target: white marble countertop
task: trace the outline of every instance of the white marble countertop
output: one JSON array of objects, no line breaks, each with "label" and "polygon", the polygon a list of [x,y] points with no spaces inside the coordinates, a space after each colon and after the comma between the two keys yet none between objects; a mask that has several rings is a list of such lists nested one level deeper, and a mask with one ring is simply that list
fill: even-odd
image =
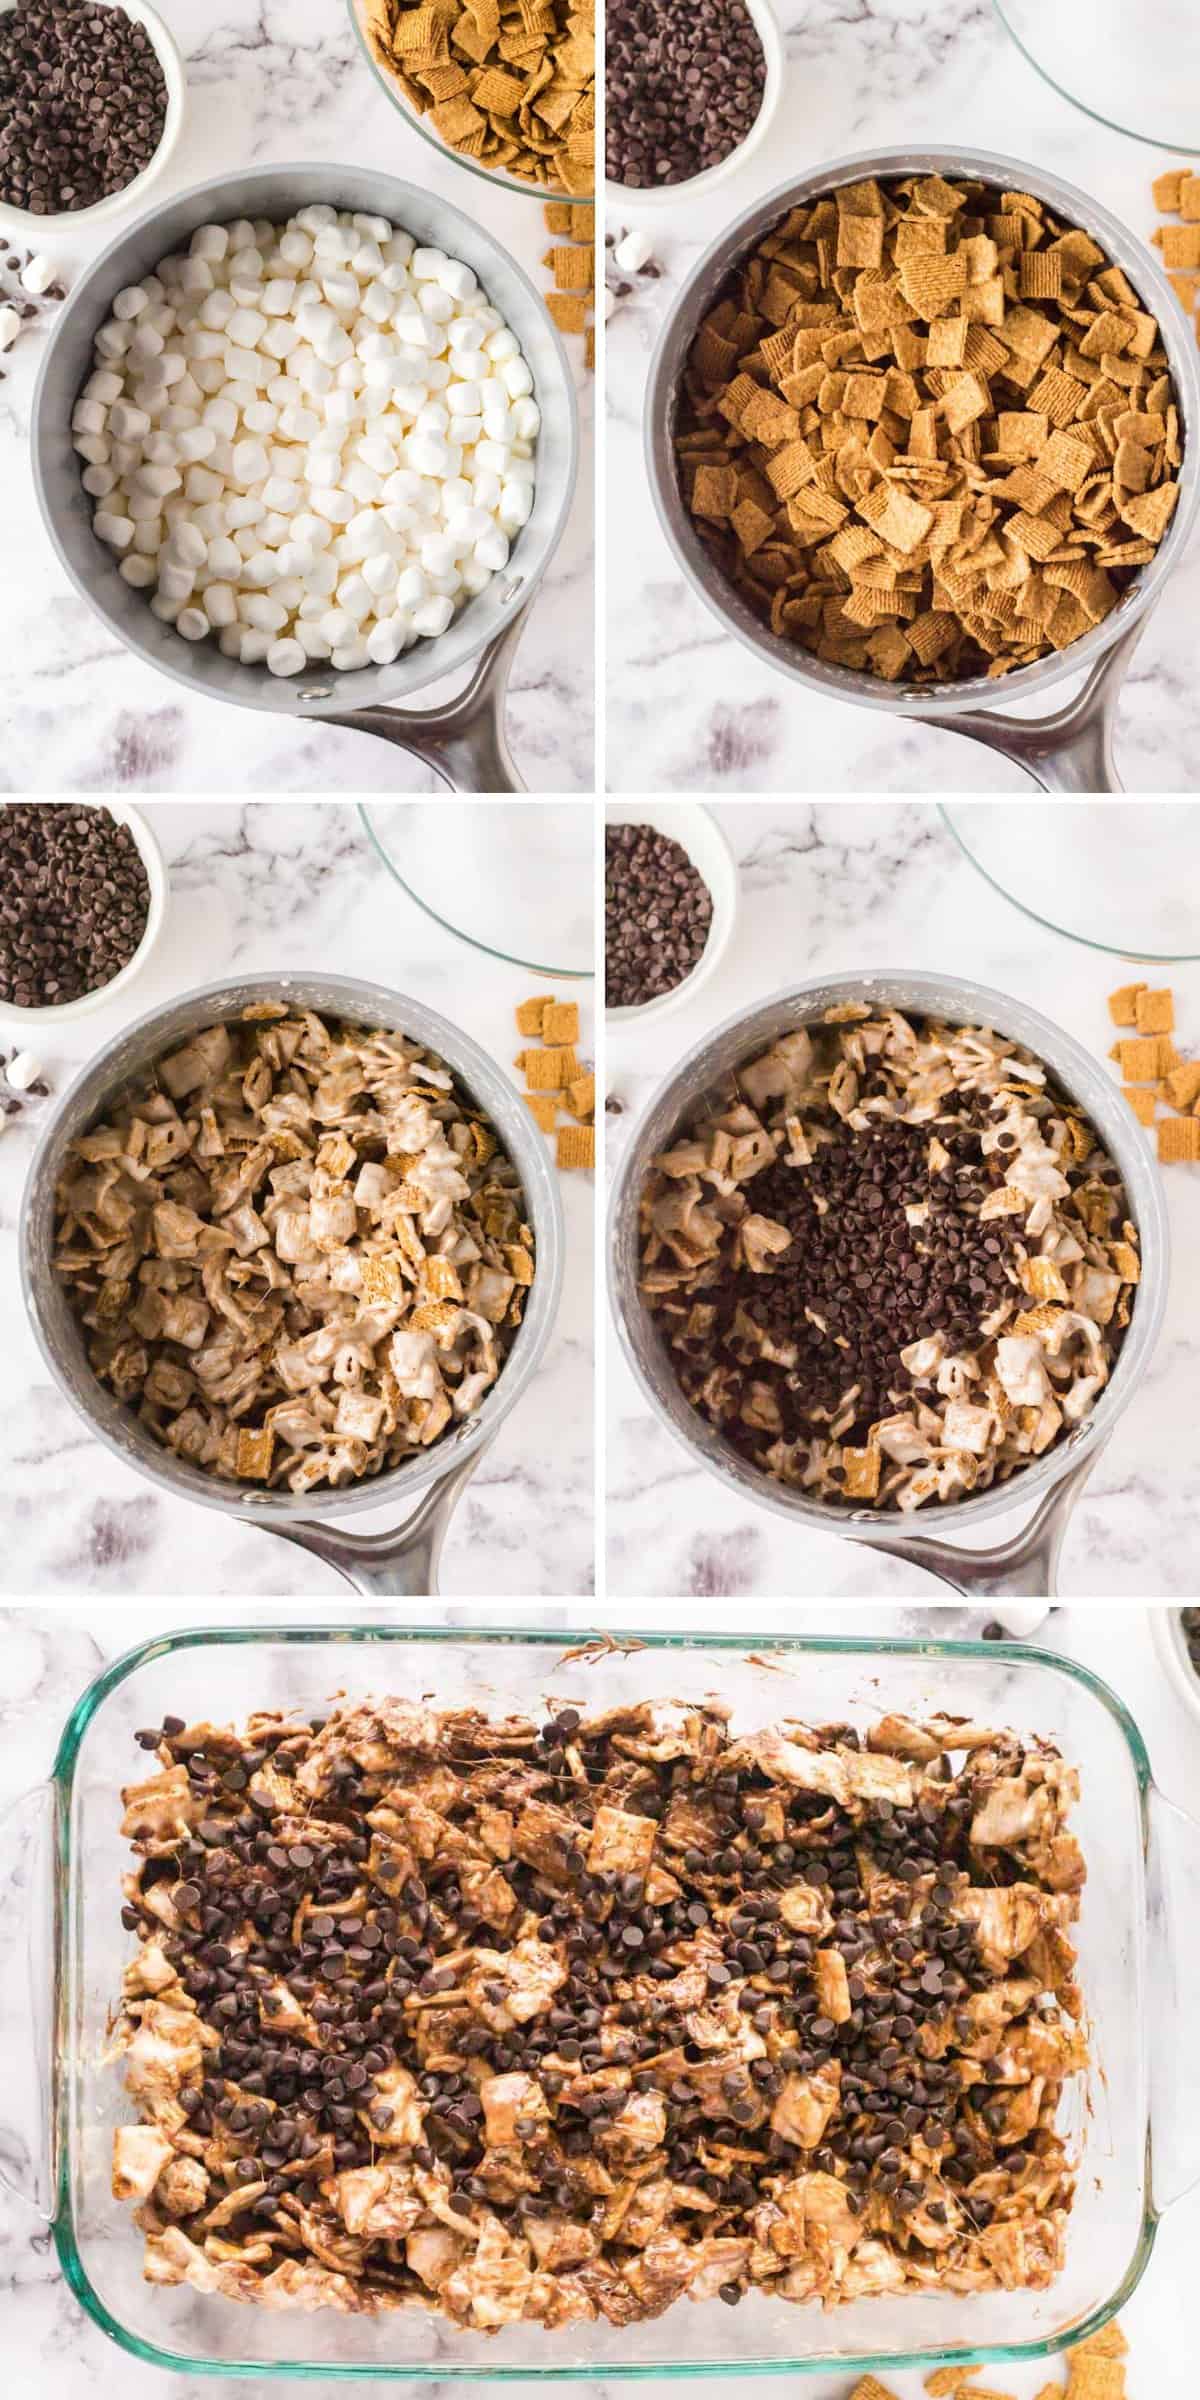
[{"label": "white marble countertop", "polygon": [[[967,977],[1025,998],[1103,1059],[1113,1037],[1105,997],[1130,972],[1117,961],[1041,929],[987,885],[961,853],[934,804],[774,803],[717,807],[740,868],[740,912],[729,953],[697,997],[656,1023],[607,1031],[607,1087],[629,1113],[605,1118],[610,1166],[632,1119],[676,1061],[723,1020],[788,984],[827,972],[916,967]],[[747,1508],[685,1453],[649,1413],[619,1350],[610,1320],[607,1330],[607,1568],[609,1593],[900,1596],[930,1591],[922,1570],[834,1537],[795,1530],[771,1513]],[[1173,1241],[1172,1281],[1166,1323],[1148,1373],[1097,1465],[1069,1528],[1060,1572],[1064,1593],[1143,1597],[1195,1593],[1193,1523],[1198,1471],[1194,1394],[1200,1354],[1200,1184],[1195,1170],[1174,1166],[1164,1176]],[[1141,970],[1175,989],[1181,1050],[1200,1050],[1200,966]],[[1023,1521],[1019,1506],[986,1530],[1000,1539]]]},{"label": "white marble countertop", "polygon": [[[0,1612],[0,1808],[47,1775],[67,1712],[104,1663],[138,1642],[186,1624],[247,1621],[252,1612],[233,1608],[189,1610],[158,1598],[136,1606],[80,1604]],[[256,2379],[241,2385],[165,2373],[113,2352],[64,2285],[50,2235],[25,2203],[0,2187],[0,2296],[8,2387],[18,2399],[52,2389],[56,2400],[92,2400],[103,2378],[117,2375],[129,2400],[203,2400],[204,2393],[284,2389]],[[1057,1612],[1040,1634],[1041,1646],[1082,1660],[1115,1688],[1142,1727],[1157,1779],[1170,1800],[1200,1815],[1200,1735],[1162,1674],[1145,1611],[1099,1606]],[[1120,2318],[1131,2345],[1130,2400],[1191,2400],[1195,2390],[1195,2254],[1200,2235],[1200,2191],[1177,2203],[1162,2222],[1149,2268]],[[0,1830],[0,2090],[0,2168],[21,2178],[36,2121],[26,2104],[31,2078],[24,1899]],[[852,1619],[790,1603],[754,1609],[754,1633],[853,1631],[855,1635],[968,1636],[980,1632],[982,1611],[856,1608]],[[691,1601],[684,1611],[605,1608],[604,1624],[718,1629],[729,1620],[719,1603]],[[987,2369],[980,2381],[1019,2400],[1034,2400],[1054,2371],[1045,2366]],[[578,1604],[507,1612],[527,1624],[592,1629],[596,1616]],[[791,2388],[805,2400],[849,2400],[852,2375],[798,2375]],[[887,2374],[898,2400],[924,2400],[921,2375],[915,2371]],[[275,1614],[281,1623],[325,1622],[328,1612],[301,1602]],[[772,2386],[731,2377],[708,2387],[738,2400]],[[314,2400],[334,2400],[352,2387],[322,2379],[304,2385]],[[495,1617],[496,1612],[455,1606],[444,1613],[458,1625]],[[390,1603],[376,1613],[386,1621],[422,1622],[421,1614]],[[480,2400],[482,2385],[429,2386],[439,2400],[457,2391]],[[649,2400],[666,2400],[667,2384],[643,2384]],[[611,2400],[621,2386],[593,2385],[597,2400]]]},{"label": "white marble countertop", "polygon": [[[171,899],[160,946],[124,996],[36,1043],[55,1093],[123,1026],[182,991],[228,974],[304,966],[391,983],[439,1010],[507,1065],[516,1047],[512,1010],[535,984],[528,970],[486,958],[434,923],[384,870],[351,803],[160,804],[146,808],[170,867]],[[0,1435],[0,1592],[19,1595],[56,1592],[323,1595],[349,1605],[351,1596],[334,1572],[294,1546],[218,1512],[166,1496],[117,1461],[92,1437],[48,1376],[29,1330],[16,1275],[15,1231],[25,1173],[49,1099],[10,1121],[0,1147],[0,1345],[9,1379]],[[456,1511],[442,1562],[443,1590],[502,1595],[592,1590],[592,1177],[561,1177],[567,1231],[566,1272],[556,1328],[538,1374],[502,1426]],[[582,1054],[590,1054],[591,984],[568,987],[581,1000]],[[384,1528],[390,1514],[369,1510],[352,1521],[365,1534]],[[12,1020],[0,1012],[0,1048],[13,1052]]]},{"label": "white marble countertop", "polygon": [[[430,769],[381,740],[283,715],[232,709],[166,680],[127,650],[74,591],[43,530],[27,463],[31,406],[45,335],[31,329],[5,359],[0,391],[0,491],[4,494],[0,622],[0,790],[19,792],[416,792],[440,789]],[[362,53],[344,0],[225,0],[219,9],[197,8],[194,0],[157,0],[188,64],[187,116],[176,154],[146,203],[153,206],[219,173],[284,161],[354,161],[434,191],[485,225],[544,291],[550,277],[540,262],[549,241],[539,201],[482,182],[412,128],[385,96]],[[529,614],[510,684],[509,735],[518,768],[532,790],[585,790],[593,786],[592,388],[579,339],[569,341],[581,411],[581,469],[569,525]],[[124,218],[52,243],[67,286],[125,225]],[[444,678],[421,695],[421,705],[446,700],[456,687]]]},{"label": "white marble countertop", "polygon": [[[984,0],[775,0],[785,34],[787,77],[778,117],[753,157],[715,192],[640,209],[631,199],[609,215],[608,231],[639,223],[651,238],[663,279],[641,280],[606,326],[608,545],[614,565],[608,576],[607,774],[613,791],[816,792],[1029,791],[1022,771],[968,739],[823,698],[789,682],[726,633],[681,577],[655,515],[642,464],[643,393],[650,356],[673,295],[704,249],[755,199],[834,158],[881,148],[955,143],[1037,162],[1092,194],[1127,225],[1148,237],[1156,221],[1149,186],[1168,156],[1091,120],[1051,89],[1022,56]],[[1200,577],[1200,543],[1195,541],[1134,656],[1119,713],[1116,747],[1118,770],[1131,791],[1195,790],[1200,784],[1200,705],[1191,668]],[[1033,713],[1061,704],[1075,687],[1068,681]]]}]

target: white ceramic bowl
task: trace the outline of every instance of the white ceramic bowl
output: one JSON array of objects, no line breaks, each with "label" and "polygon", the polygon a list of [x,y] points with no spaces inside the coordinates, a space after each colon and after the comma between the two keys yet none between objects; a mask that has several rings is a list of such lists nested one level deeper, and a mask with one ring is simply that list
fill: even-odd
[{"label": "white ceramic bowl", "polygon": [[782,95],[786,64],[781,30],[770,0],[743,0],[761,41],[765,63],[765,79],[759,113],[743,140],[714,166],[676,183],[649,187],[632,187],[606,180],[604,188],[611,230],[614,212],[634,214],[644,208],[659,208],[706,193],[739,171],[762,141],[777,112]]},{"label": "white ceramic bowl", "polygon": [[616,1027],[657,1017],[691,999],[714,972],[729,945],[737,915],[739,873],[727,839],[706,806],[693,803],[659,805],[634,800],[628,804],[606,804],[606,824],[632,823],[650,825],[656,832],[678,842],[705,883],[713,900],[712,918],[704,951],[691,972],[673,989],[640,1005],[605,1008],[606,1023]]},{"label": "white ceramic bowl", "polygon": [[1181,1703],[1200,1725],[1200,1676],[1192,1664],[1182,1623],[1180,1607],[1156,1608],[1150,1610],[1154,1642],[1160,1661]]},{"label": "white ceramic bowl", "polygon": [[[51,240],[112,219],[128,207],[139,204],[165,167],[177,143],[184,116],[186,77],[182,56],[170,32],[148,0],[99,0],[100,5],[121,6],[129,18],[143,25],[155,49],[166,82],[167,108],[161,140],[151,160],[127,186],[86,208],[40,216],[0,200],[0,233],[24,242],[35,251],[44,251]],[[0,14],[22,4],[20,0],[0,0]]]},{"label": "white ceramic bowl", "polygon": [[9,1034],[51,1029],[92,1012],[124,992],[146,962],[157,943],[165,921],[169,879],[158,840],[136,808],[120,801],[76,800],[69,805],[106,807],[116,821],[127,826],[135,841],[147,875],[150,894],[146,925],[140,945],[126,964],[110,981],[60,1006],[22,1008],[0,1001],[0,1023]]}]

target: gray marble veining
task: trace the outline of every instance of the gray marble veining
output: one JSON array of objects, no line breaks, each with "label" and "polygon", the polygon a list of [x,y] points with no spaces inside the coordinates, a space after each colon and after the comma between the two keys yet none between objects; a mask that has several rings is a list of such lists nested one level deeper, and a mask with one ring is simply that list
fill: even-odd
[{"label": "gray marble veining", "polygon": [[[160,1001],[233,970],[264,971],[297,964],[375,978],[428,1001],[505,1062],[514,1048],[512,1009],[531,987],[527,970],[503,965],[460,943],[422,912],[383,868],[351,803],[297,804],[281,801],[240,806],[157,803],[148,809],[171,870],[170,913],[159,950],[124,998],[36,1043],[55,1090],[122,1025]],[[88,1592],[111,1597],[158,1591],[353,1597],[330,1570],[289,1544],[225,1516],[165,1496],[114,1460],[90,1435],[51,1382],[35,1349],[16,1282],[13,1230],[40,1111],[33,1103],[5,1131],[0,1150],[0,1339],[12,1379],[0,1434],[0,1592]],[[479,1468],[456,1514],[441,1568],[447,1593],[584,1593],[592,1588],[592,1413],[591,1178],[563,1177],[568,1236],[566,1278],[557,1326],[541,1368]],[[586,1031],[580,1050],[589,1051],[590,985],[578,984]],[[364,1533],[381,1529],[389,1517],[371,1510],[354,1523]],[[0,1026],[0,1047],[12,1048],[12,1036]]]},{"label": "gray marble veining", "polygon": [[[713,981],[665,1021],[608,1031],[608,1088],[624,1112],[605,1119],[609,1157],[614,1159],[629,1123],[678,1058],[710,1028],[773,991],[822,972],[920,968],[970,977],[1024,997],[1102,1056],[1113,1038],[1105,996],[1129,971],[1117,961],[1045,931],[988,886],[959,850],[934,803],[765,803],[721,806],[716,812],[738,859],[741,898],[732,945]],[[607,1333],[607,1587],[614,1593],[779,1594],[910,1597],[931,1590],[923,1571],[835,1537],[794,1530],[772,1514],[746,1507],[695,1462],[649,1414],[608,1325]],[[1174,1256],[1167,1322],[1146,1379],[1095,1469],[1069,1530],[1062,1571],[1066,1593],[1189,1598],[1196,1590],[1192,1525],[1200,1487],[1200,1461],[1191,1396],[1200,1362],[1200,1197],[1194,1169],[1174,1166],[1165,1175]],[[1200,1050],[1200,969],[1195,964],[1142,972],[1175,987],[1181,1050]]]},{"label": "gray marble veining", "polygon": [[[839,155],[907,144],[970,145],[1038,163],[1076,183],[1147,238],[1156,222],[1149,181],[1167,161],[1150,147],[1091,120],[1048,87],[1011,42],[987,0],[777,0],[786,40],[788,79],[776,123],[743,169],[707,195],[646,209],[629,200],[607,221],[610,234],[639,223],[653,241],[661,279],[640,279],[607,326],[607,777],[614,792],[1029,792],[1023,772],[968,739],[824,698],[787,681],[725,632],[681,578],[653,510],[641,457],[643,397],[650,355],[672,297],[702,251],[755,198]],[[1200,702],[1192,669],[1200,582],[1200,544],[1194,540],[1135,656],[1119,707],[1117,767],[1130,791],[1196,790],[1200,785]],[[1070,683],[1050,697],[1053,706],[1071,695]]]},{"label": "gray marble veining", "polygon": [[[5,496],[3,562],[0,572],[0,792],[421,792],[441,789],[431,770],[377,738],[227,707],[176,686],[130,655],[76,594],[56,561],[38,516],[28,465],[29,412],[44,336],[34,329],[6,356],[0,388],[0,486]],[[223,0],[220,9],[198,9],[187,0],[160,0],[161,10],[188,61],[188,112],[178,149],[150,204],[236,166],[302,159],[354,160],[436,191],[488,227],[542,290],[549,279],[540,262],[548,240],[539,200],[488,186],[409,127],[381,90],[359,48],[344,0]],[[510,692],[510,739],[518,766],[531,789],[577,791],[593,785],[592,382],[572,341],[581,413],[582,465],[570,522],[531,611],[516,657]],[[54,257],[68,281],[106,245],[110,230],[103,226],[54,241]],[[422,694],[422,705],[447,700],[457,686],[443,678]]]}]

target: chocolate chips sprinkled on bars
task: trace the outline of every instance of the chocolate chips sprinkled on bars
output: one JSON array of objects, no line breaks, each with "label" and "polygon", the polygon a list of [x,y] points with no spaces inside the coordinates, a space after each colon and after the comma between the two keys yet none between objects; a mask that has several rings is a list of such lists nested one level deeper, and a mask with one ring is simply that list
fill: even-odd
[{"label": "chocolate chips sprinkled on bars", "polygon": [[734,2305],[747,2294],[830,2304],[944,2283],[957,2292],[1046,2287],[1061,2267],[1074,2167],[1056,2123],[1062,2092],[1087,2062],[1071,1937],[1086,1868],[1069,1824],[1079,1780],[1051,1745],[953,1719],[732,1730],[722,1704],[640,1703],[591,1714],[555,1698],[539,1721],[384,1696],[340,1703],[309,1721],[257,1710],[241,1730],[172,1716],[137,1735],[154,1769],[124,1791],[123,1831],[135,1850],[121,1917],[139,1945],[124,1973],[115,2047],[138,2121],[115,2130],[113,2191],[137,2204],[151,2284],[189,2283],[226,2299],[373,2314],[418,2304],[472,2330],[647,2320],[683,2297]]}]

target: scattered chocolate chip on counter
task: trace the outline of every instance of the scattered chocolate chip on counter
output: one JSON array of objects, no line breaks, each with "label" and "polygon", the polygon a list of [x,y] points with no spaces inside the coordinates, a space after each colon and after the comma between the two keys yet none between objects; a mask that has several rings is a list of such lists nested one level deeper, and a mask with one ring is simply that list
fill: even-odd
[{"label": "scattered chocolate chip on counter", "polygon": [[682,845],[646,824],[620,823],[606,827],[605,917],[606,1007],[636,1007],[673,990],[694,970],[704,952],[712,920],[712,895]]},{"label": "scattered chocolate chip on counter", "polygon": [[168,106],[166,80],[149,33],[120,7],[32,0],[0,15],[0,200],[40,216],[82,210],[126,188],[149,163],[161,142]]},{"label": "scattered chocolate chip on counter", "polygon": [[606,173],[609,180],[633,190],[680,184],[719,164],[746,138],[760,111],[766,79],[766,62],[759,34],[742,0],[611,0],[607,12],[606,94],[607,98]]},{"label": "scattered chocolate chip on counter", "polygon": [[1072,1935],[1088,1870],[1071,1822],[1079,1774],[1048,1742],[949,1718],[734,1729],[727,1704],[654,1701],[587,1713],[555,1696],[533,1718],[380,1693],[306,1719],[259,1707],[242,1728],[169,1716],[138,1734],[150,1772],[124,1789],[122,1832],[134,1850],[120,1920],[139,1947],[124,1969],[112,2047],[136,2118],[113,2132],[113,2195],[136,2206],[150,2286],[190,2283],[230,2301],[374,2315],[417,2306],[479,2331],[640,2323],[683,2300],[845,2304],[883,2293],[1045,2289],[1062,2267],[1076,2172],[1059,2105],[1089,2061]]},{"label": "scattered chocolate chip on counter", "polygon": [[16,1007],[61,1007],[110,982],[134,956],[145,932],[151,898],[147,873],[132,833],[107,808],[65,803],[12,803],[0,807],[0,1001]]}]

